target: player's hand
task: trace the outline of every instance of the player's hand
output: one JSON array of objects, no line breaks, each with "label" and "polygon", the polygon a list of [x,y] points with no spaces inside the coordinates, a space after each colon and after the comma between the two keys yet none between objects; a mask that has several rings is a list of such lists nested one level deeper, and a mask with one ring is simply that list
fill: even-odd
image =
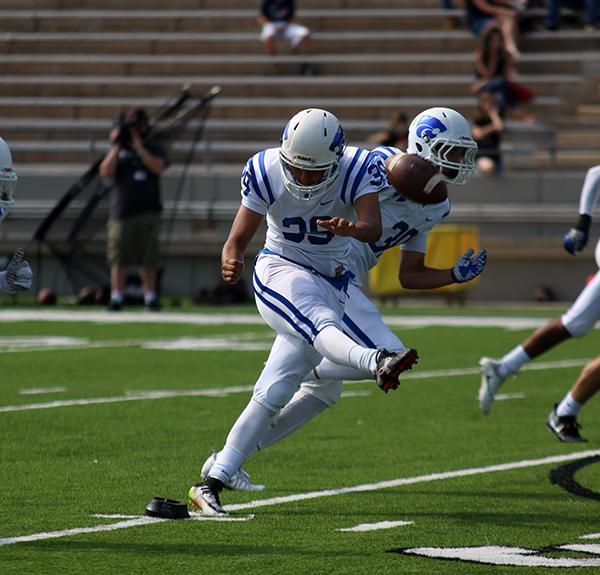
[{"label": "player's hand", "polygon": [[228,258],[223,260],[221,268],[222,273],[222,277],[225,282],[232,285],[237,283],[240,279],[243,271],[244,265],[243,261],[237,260],[232,258]]},{"label": "player's hand", "polygon": [[589,237],[589,230],[591,223],[591,217],[586,214],[581,214],[578,222],[575,227],[570,229],[563,237],[563,245],[565,250],[572,255],[575,255],[575,252],[581,252],[586,247]]},{"label": "player's hand", "polygon": [[355,237],[357,228],[355,223],[344,218],[338,217],[334,217],[329,219],[317,220],[317,224],[335,234],[334,235]]},{"label": "player's hand", "polygon": [[14,254],[6,269],[0,273],[0,289],[9,294],[13,295],[20,291],[25,291],[31,288],[33,274],[29,263],[23,259],[24,255],[23,250],[18,249]]},{"label": "player's hand", "polygon": [[487,262],[487,252],[483,249],[476,253],[475,253],[473,249],[470,249],[462,255],[461,255],[452,269],[452,275],[455,282],[462,283],[473,279],[483,272],[484,269]]}]

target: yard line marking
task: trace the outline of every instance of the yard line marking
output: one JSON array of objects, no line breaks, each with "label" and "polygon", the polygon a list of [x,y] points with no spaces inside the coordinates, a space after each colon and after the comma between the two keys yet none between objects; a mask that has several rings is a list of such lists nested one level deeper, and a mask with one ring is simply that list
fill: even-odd
[{"label": "yard line marking", "polygon": [[425,483],[439,480],[505,471],[579,459],[596,455],[600,455],[600,450],[588,450],[573,453],[530,460],[523,460],[515,462],[488,466],[477,468],[469,468],[446,472],[442,472],[392,480],[343,488],[333,489],[252,501],[248,503],[225,505],[224,508],[229,511],[241,510],[305,500],[351,493],[371,491],[419,483]]},{"label": "yard line marking", "polygon": [[393,528],[399,526],[414,524],[414,521],[404,521],[400,520],[398,521],[385,521],[373,523],[361,524],[348,528],[339,528],[335,531],[344,532],[365,532]]},{"label": "yard line marking", "polygon": [[[0,311],[0,322],[44,321],[85,322],[104,324],[137,323],[205,325],[264,325],[264,320],[256,313],[230,314],[221,314],[161,312],[160,314],[152,314],[121,312],[117,314],[104,311],[95,312],[62,310],[39,310],[17,309]],[[384,315],[383,320],[387,325],[402,327],[421,327],[434,326],[457,327],[499,327],[512,330],[537,328],[547,323],[548,318],[483,316],[472,317],[454,316],[394,316]]]},{"label": "yard line marking", "polygon": [[30,542],[63,537],[88,533],[92,533],[106,531],[110,531],[166,521],[168,520],[159,518],[155,518],[143,516],[134,519],[130,519],[111,524],[100,525],[88,527],[67,529],[60,531],[45,532],[21,536],[4,538],[0,539],[0,546],[24,542]]},{"label": "yard line marking", "polygon": [[[185,397],[222,397],[235,393],[246,393],[253,390],[254,385],[247,386],[235,386],[216,388],[210,388],[194,390],[162,390],[138,392],[129,392],[125,395],[108,397],[64,400],[57,400],[49,402],[0,406],[0,413],[14,412],[65,407],[116,403],[129,401],[152,400]],[[424,371],[407,373],[402,375],[403,381],[413,379],[430,379],[479,374],[479,367],[468,368]],[[522,370],[538,370],[577,367],[587,364],[591,359],[576,359],[572,360],[561,360],[549,362],[541,362],[524,366]],[[346,385],[361,383],[367,380],[346,382]]]},{"label": "yard line marking", "polygon": [[49,387],[43,388],[45,387],[35,388],[25,388],[18,391],[19,395],[33,395],[55,393],[61,393],[66,391],[68,388],[61,386],[59,387]]},{"label": "yard line marking", "polygon": [[578,538],[583,539],[595,539],[600,538],[600,533],[592,533],[590,534],[582,535]]},{"label": "yard line marking", "polygon": [[[588,450],[530,460],[525,460],[476,468],[469,468],[446,472],[441,472],[349,487],[312,492],[252,501],[247,503],[227,505],[223,507],[229,511],[242,510],[306,500],[352,493],[372,491],[394,487],[430,482],[443,479],[447,479],[512,470],[573,460],[600,455],[600,450]],[[0,546],[80,534],[115,530],[171,520],[141,516],[140,517],[106,525],[99,525],[94,527],[76,528],[57,531],[4,538],[0,538]]]},{"label": "yard line marking", "polygon": [[499,401],[517,399],[523,399],[527,396],[523,393],[500,393],[495,395],[495,401]]}]

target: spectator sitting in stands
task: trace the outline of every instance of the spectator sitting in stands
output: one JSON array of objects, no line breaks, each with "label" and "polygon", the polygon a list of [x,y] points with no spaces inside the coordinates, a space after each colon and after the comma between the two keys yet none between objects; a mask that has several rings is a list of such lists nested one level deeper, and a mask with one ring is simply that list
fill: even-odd
[{"label": "spectator sitting in stands", "polygon": [[[295,0],[261,0],[260,13],[257,20],[262,27],[261,38],[264,43],[267,53],[271,56],[276,55],[276,40],[284,40],[289,42],[296,53],[302,55],[307,54],[310,31],[307,27],[300,25],[293,20],[295,15]],[[312,67],[307,63],[302,63],[299,74],[310,76],[313,72]]]},{"label": "spectator sitting in stands", "polygon": [[560,23],[560,8],[563,6],[578,10],[585,9],[585,23],[584,30],[589,31],[597,30],[598,14],[598,4],[597,0],[547,0],[547,7],[546,28],[550,30],[558,30]]},{"label": "spectator sitting in stands", "polygon": [[473,34],[479,37],[487,27],[494,24],[498,26],[502,32],[507,50],[514,58],[518,58],[520,53],[517,47],[517,35],[519,27],[519,12],[525,8],[526,4],[526,0],[465,0],[466,20],[467,25]]},{"label": "spectator sitting in stands", "polygon": [[492,93],[501,109],[510,109],[517,119],[531,123],[535,121],[535,116],[527,114],[519,108],[519,104],[525,104],[531,101],[535,95],[530,89],[514,80],[516,72],[512,57],[506,48],[503,35],[499,27],[491,24],[484,31],[480,40],[480,46],[475,55],[475,73],[478,78],[471,87],[472,93],[478,93],[481,89]]},{"label": "spectator sitting in stands", "polygon": [[498,108],[496,102],[492,93],[485,90],[479,92],[479,100],[477,116],[474,118],[472,129],[473,139],[478,143],[478,150],[476,158],[477,167],[480,172],[487,176],[492,176],[502,172],[501,144],[502,134],[504,130],[504,126],[502,118],[502,112]]},{"label": "spectator sitting in stands", "polygon": [[389,123],[387,128],[375,133],[368,137],[368,142],[373,144],[387,146],[397,147],[405,151],[408,144],[408,133],[409,123],[406,114],[400,111],[395,111],[390,117]]}]

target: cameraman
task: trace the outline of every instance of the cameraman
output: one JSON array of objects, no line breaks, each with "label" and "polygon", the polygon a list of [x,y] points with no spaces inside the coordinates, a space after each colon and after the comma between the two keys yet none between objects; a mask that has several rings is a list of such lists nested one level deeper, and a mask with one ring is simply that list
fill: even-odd
[{"label": "cameraman", "polygon": [[156,311],[160,309],[157,290],[157,275],[159,252],[160,213],[161,209],[160,176],[168,164],[167,154],[163,146],[148,139],[150,129],[146,112],[142,108],[133,111],[110,132],[111,149],[100,165],[100,175],[111,189],[111,201],[108,228],[107,258],[111,269],[111,300],[108,309],[116,312],[122,308],[124,287],[130,266],[137,266],[144,290],[144,300],[147,310]]}]

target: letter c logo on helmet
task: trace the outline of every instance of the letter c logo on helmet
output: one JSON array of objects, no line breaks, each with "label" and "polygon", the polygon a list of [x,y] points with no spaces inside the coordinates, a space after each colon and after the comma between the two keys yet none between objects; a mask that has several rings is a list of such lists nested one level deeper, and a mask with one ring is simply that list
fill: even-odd
[{"label": "letter c logo on helmet", "polygon": [[445,125],[437,118],[429,115],[425,115],[421,118],[419,118],[415,131],[418,137],[422,138],[427,142],[436,138],[438,134],[445,132],[447,129]]}]

